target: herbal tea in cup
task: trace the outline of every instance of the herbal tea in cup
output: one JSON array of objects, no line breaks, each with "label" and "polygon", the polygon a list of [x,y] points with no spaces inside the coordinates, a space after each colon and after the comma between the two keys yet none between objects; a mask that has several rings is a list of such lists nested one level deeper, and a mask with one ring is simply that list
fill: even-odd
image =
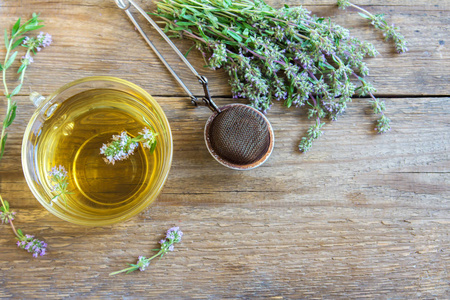
[{"label": "herbal tea in cup", "polygon": [[31,118],[24,135],[22,150],[22,165],[27,182],[34,195],[45,208],[58,217],[76,224],[98,226],[116,223],[127,219],[137,214],[153,202],[161,190],[168,175],[172,158],[172,136],[166,116],[156,101],[142,89],[127,81],[111,77],[89,77],[69,83],[44,100],[42,96],[33,98],[37,109]]}]

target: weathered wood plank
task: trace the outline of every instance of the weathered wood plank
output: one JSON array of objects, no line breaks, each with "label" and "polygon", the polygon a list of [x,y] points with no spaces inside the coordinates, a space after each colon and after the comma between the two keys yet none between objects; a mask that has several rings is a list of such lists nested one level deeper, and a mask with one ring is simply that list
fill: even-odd
[{"label": "weathered wood plank", "polygon": [[[166,97],[158,97],[157,100],[166,112],[173,132],[174,146],[173,168],[165,190],[171,193],[204,193],[211,194],[234,191],[238,192],[249,191],[266,192],[273,188],[280,189],[286,193],[291,193],[299,189],[304,192],[302,185],[312,189],[316,180],[326,180],[327,185],[334,181],[333,190],[338,193],[345,178],[335,179],[348,171],[346,179],[350,185],[354,184],[355,176],[365,174],[365,181],[379,172],[390,174],[401,178],[403,173],[432,174],[449,171],[449,115],[445,108],[449,98],[426,98],[386,99],[389,115],[392,120],[393,130],[385,135],[376,135],[373,130],[375,117],[370,113],[365,99],[355,99],[346,114],[337,121],[324,126],[325,134],[318,140],[310,152],[301,155],[296,148],[300,137],[307,129],[310,123],[303,112],[276,105],[268,115],[275,131],[275,149],[269,160],[261,168],[242,173],[229,170],[217,164],[206,149],[203,136],[203,127],[209,115],[209,109],[193,107],[186,98]],[[20,97],[20,108],[18,118],[11,128],[6,152],[0,168],[0,189],[10,191],[12,197],[25,197],[23,206],[29,206],[34,201],[28,192],[20,196],[21,191],[26,190],[19,163],[21,139],[31,112],[32,106],[25,97]],[[189,184],[190,180],[201,182],[210,179],[213,183],[200,186]],[[232,99],[216,99],[219,105],[233,103]],[[436,193],[442,192],[449,187],[444,184],[440,189],[436,184]],[[291,186],[291,181],[302,182],[304,184]],[[320,184],[312,193],[319,191]],[[392,180],[385,180],[385,186]],[[347,185],[343,190],[351,188]],[[250,181],[252,188],[247,186]]]},{"label": "weathered wood plank", "polygon": [[[184,95],[184,91],[178,86],[132,26],[121,10],[111,1],[97,7],[95,1],[87,2],[65,1],[56,3],[39,1],[34,4],[14,6],[12,2],[7,0],[9,14],[0,14],[1,24],[11,24],[16,19],[15,15],[27,16],[36,10],[41,10],[47,25],[45,29],[54,36],[54,45],[42,52],[28,72],[26,85],[45,93],[50,93],[63,84],[82,77],[92,75],[102,75],[121,76],[143,86],[153,95]],[[448,18],[449,5],[444,2],[433,5],[424,3],[409,7],[408,2],[396,1],[392,9],[387,5],[382,6],[379,1],[369,8],[375,13],[387,13],[389,21],[398,25],[409,42],[410,51],[402,55],[394,54],[392,44],[383,42],[381,34],[373,29],[354,12],[340,11],[328,1],[326,6],[305,5],[318,15],[331,16],[333,20],[349,28],[354,35],[374,43],[381,53],[380,57],[367,59],[371,73],[370,79],[378,89],[380,95],[450,95],[448,70],[450,63],[447,37],[449,29]],[[216,96],[230,96],[230,90],[224,72],[205,69],[200,54],[193,50],[188,57],[196,69],[209,78],[212,93]],[[177,70],[184,81],[195,93],[200,95],[202,91],[196,80],[169,49],[163,53],[169,62]],[[148,33],[159,49],[168,49],[154,31],[149,28]],[[176,40],[176,43],[184,53],[190,48],[192,42]],[[155,79],[151,74],[161,74]],[[293,1],[289,4],[299,3]]]}]

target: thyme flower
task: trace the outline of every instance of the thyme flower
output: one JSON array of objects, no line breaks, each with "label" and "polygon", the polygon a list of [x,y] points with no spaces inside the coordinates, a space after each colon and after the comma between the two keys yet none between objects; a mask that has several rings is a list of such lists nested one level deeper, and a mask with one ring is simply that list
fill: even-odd
[{"label": "thyme flower", "polygon": [[[160,0],[157,4],[157,11],[151,14],[160,17],[165,24],[165,31],[175,37],[190,39],[201,52],[208,67],[215,69],[223,67],[228,74],[233,98],[243,97],[248,99],[251,105],[265,113],[271,108],[273,101],[282,101],[286,107],[304,107],[308,112],[308,117],[315,120],[299,143],[299,150],[308,152],[314,140],[323,134],[324,118],[335,120],[345,112],[348,104],[355,95],[371,97],[369,101],[377,101],[374,95],[376,89],[363,79],[370,73],[364,59],[375,56],[379,53],[372,44],[352,37],[349,31],[328,19],[315,16],[303,7],[284,7],[275,9],[261,0],[218,1],[214,0],[191,1],[183,0]],[[398,48],[403,49],[399,42],[404,39],[391,27],[385,26],[382,17],[374,17],[389,37],[399,40]],[[377,132],[384,133],[389,126],[389,120],[381,109],[375,112],[382,115],[376,126]],[[337,1],[341,9],[353,5],[347,1]]]},{"label": "thyme flower", "polygon": [[7,211],[5,212],[1,211],[0,214],[0,218],[2,222],[2,224],[4,223],[8,224],[15,219],[16,212],[11,212]]},{"label": "thyme flower", "polygon": [[33,254],[33,257],[37,257],[38,255],[42,256],[46,254],[46,251],[47,243],[44,242],[37,239],[32,235],[27,235],[29,234],[23,235],[22,233],[22,238],[17,241],[17,246],[22,249],[27,250],[28,252]]},{"label": "thyme flower", "polygon": [[62,199],[67,207],[67,195],[72,193],[68,191],[68,183],[69,185],[67,174],[68,176],[68,173],[64,167],[60,165],[59,167],[54,166],[48,174],[52,183],[53,183],[52,188],[52,192],[56,192],[56,195],[51,199],[49,204],[52,206],[54,202],[58,200],[58,198],[62,198]]},{"label": "thyme flower", "polygon": [[131,266],[119,271],[113,272],[109,274],[110,276],[125,272],[128,274],[132,272],[137,270],[144,271],[149,265],[151,260],[159,256],[161,257],[165,254],[174,250],[174,244],[181,242],[182,237],[184,233],[177,227],[173,227],[168,230],[166,234],[166,238],[161,240],[159,243],[161,244],[160,249],[154,249],[154,251],[158,251],[156,254],[149,258],[143,256],[139,256],[136,264],[128,264]]},{"label": "thyme flower", "polygon": [[139,145],[140,143],[152,153],[156,147],[156,139],[157,133],[145,127],[136,137],[132,138],[126,131],[122,131],[120,135],[112,135],[112,141],[108,143],[103,145],[100,149],[100,154],[102,154],[106,157],[103,158],[106,163],[113,164],[117,161],[125,160],[131,155],[133,155],[135,150]]}]

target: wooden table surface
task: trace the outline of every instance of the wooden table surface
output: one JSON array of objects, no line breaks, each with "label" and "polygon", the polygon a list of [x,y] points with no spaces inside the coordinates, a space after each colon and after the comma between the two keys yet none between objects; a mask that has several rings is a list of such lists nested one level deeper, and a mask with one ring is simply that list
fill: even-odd
[{"label": "wooden table surface", "polygon": [[[386,135],[377,135],[373,129],[376,117],[371,114],[367,99],[354,99],[345,115],[336,122],[326,125],[323,135],[307,154],[297,152],[298,141],[310,124],[303,110],[287,109],[277,102],[268,114],[275,133],[275,148],[269,160],[261,167],[245,172],[234,171],[221,166],[208,153],[203,141],[203,127],[210,113],[208,109],[193,107],[184,93],[113,1],[89,0],[54,1],[34,0],[3,0],[0,4],[0,29],[9,28],[19,16],[25,19],[37,11],[45,21],[45,31],[53,36],[54,44],[38,54],[26,75],[25,84],[18,99],[18,118],[10,128],[5,156],[0,163],[0,193],[17,212],[16,226],[46,241],[49,245],[47,256],[36,258],[17,248],[10,226],[0,226],[0,298],[130,298],[153,297],[159,299],[204,298],[334,299],[341,298],[412,299],[445,299],[450,297],[450,184],[450,105],[450,38],[450,0],[368,0],[354,1],[375,13],[385,12],[389,21],[399,25],[409,44],[409,53],[396,55],[391,44],[383,42],[381,34],[373,29],[353,11],[339,11],[333,0],[287,0],[288,5],[303,5],[318,15],[327,16],[351,30],[352,34],[375,44],[381,55],[367,60],[371,73],[369,79],[378,89],[377,95],[385,101],[393,129]],[[157,201],[142,213],[123,224],[98,228],[79,227],[54,217],[36,201],[25,182],[20,163],[20,149],[23,132],[34,109],[28,98],[29,91],[37,91],[46,96],[69,81],[92,75],[116,76],[138,84],[155,97],[166,113],[172,128],[174,148],[173,164],[166,184]],[[180,226],[185,235],[174,252],[155,262],[146,271],[112,277],[107,275],[135,261],[139,255],[149,255],[170,226]],[[199,54],[194,51],[188,56],[193,65],[209,79],[211,92],[219,105],[233,103],[225,72],[205,69]],[[202,89],[171,51],[164,51],[167,58],[196,95],[202,95]],[[155,32],[148,30],[158,48],[167,48]],[[183,53],[192,45],[189,41],[175,40]],[[10,71],[7,83],[14,85],[17,79]],[[150,1],[140,2],[145,9],[153,10]],[[274,7],[282,7],[284,1],[269,1]],[[0,109],[2,119],[5,111],[4,97]],[[1,56],[5,54],[2,41]]]}]

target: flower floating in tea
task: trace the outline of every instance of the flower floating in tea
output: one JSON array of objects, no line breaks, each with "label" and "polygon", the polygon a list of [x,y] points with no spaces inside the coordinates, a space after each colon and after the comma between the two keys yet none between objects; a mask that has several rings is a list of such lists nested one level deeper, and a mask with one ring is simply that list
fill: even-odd
[{"label": "flower floating in tea", "polygon": [[100,154],[105,155],[104,160],[106,163],[113,164],[117,161],[125,160],[131,155],[133,155],[135,150],[139,145],[140,143],[152,153],[156,147],[157,142],[156,139],[157,134],[152,130],[145,127],[136,137],[132,138],[126,131],[122,131],[120,135],[113,135],[112,141],[108,143],[103,145],[100,149]]},{"label": "flower floating in tea", "polygon": [[56,192],[57,193],[51,200],[49,204],[52,206],[55,201],[60,197],[64,202],[67,206],[67,196],[65,195],[72,194],[67,190],[68,184],[68,178],[67,176],[68,174],[64,167],[60,165],[57,169],[57,167],[53,167],[51,171],[49,173],[50,180],[54,183],[52,187],[52,192]]},{"label": "flower floating in tea", "polygon": [[137,270],[144,271],[149,265],[151,260],[159,256],[163,257],[162,256],[167,253],[174,250],[174,244],[180,242],[183,235],[183,232],[177,227],[173,227],[168,230],[166,234],[166,238],[161,240],[159,243],[161,244],[160,249],[153,249],[159,252],[149,258],[143,256],[139,256],[136,264],[130,264],[130,267],[116,272],[111,273],[108,275],[115,275],[123,272],[130,273]]}]

